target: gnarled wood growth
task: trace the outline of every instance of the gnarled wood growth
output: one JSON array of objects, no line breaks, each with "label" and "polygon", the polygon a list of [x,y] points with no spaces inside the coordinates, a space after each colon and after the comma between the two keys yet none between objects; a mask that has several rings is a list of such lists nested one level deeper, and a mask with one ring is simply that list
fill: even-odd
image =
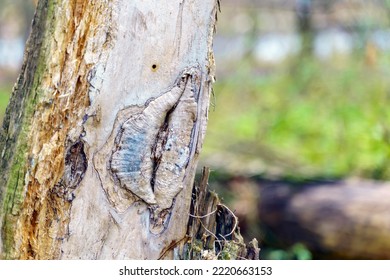
[{"label": "gnarled wood growth", "polygon": [[216,20],[217,0],[136,1],[114,0],[91,1],[75,0],[40,0],[33,24],[33,30],[27,45],[24,64],[7,110],[0,141],[1,161],[0,178],[1,194],[1,257],[12,259],[114,259],[131,258],[144,259],[173,258],[173,251],[167,253],[167,248],[186,235],[187,225],[194,174],[206,127],[210,93],[214,75],[212,43]]}]

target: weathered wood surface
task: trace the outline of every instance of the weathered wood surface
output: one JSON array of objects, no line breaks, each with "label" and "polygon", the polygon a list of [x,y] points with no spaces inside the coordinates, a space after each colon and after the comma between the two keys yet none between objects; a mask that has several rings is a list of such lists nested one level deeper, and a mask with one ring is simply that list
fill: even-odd
[{"label": "weathered wood surface", "polygon": [[34,21],[32,34],[27,46],[24,65],[7,111],[0,141],[2,154],[0,174],[2,210],[1,215],[1,257],[15,259],[158,259],[164,251],[164,258],[173,258],[173,252],[166,254],[166,248],[186,235],[193,180],[196,166],[206,127],[211,85],[214,79],[214,64],[212,44],[218,6],[217,0],[136,1],[115,0],[93,1],[70,0],[66,1],[40,0]]}]

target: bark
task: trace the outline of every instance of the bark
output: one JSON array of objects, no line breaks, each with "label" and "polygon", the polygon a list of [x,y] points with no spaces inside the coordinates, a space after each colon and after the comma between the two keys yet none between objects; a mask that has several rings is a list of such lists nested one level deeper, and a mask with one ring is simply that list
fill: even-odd
[{"label": "bark", "polygon": [[142,259],[177,258],[171,245],[184,238],[186,233],[194,174],[206,127],[211,85],[214,79],[214,62],[212,50],[212,39],[216,25],[217,0],[140,1],[110,0],[94,1],[72,0],[39,0],[33,24],[33,29],[26,48],[24,64],[6,113],[0,140],[1,161],[0,178],[2,210],[1,215],[1,257],[9,259]]}]

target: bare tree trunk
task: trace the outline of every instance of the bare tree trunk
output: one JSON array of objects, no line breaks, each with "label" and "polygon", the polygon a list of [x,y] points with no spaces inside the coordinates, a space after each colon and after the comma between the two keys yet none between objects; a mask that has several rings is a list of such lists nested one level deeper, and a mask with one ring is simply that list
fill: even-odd
[{"label": "bare tree trunk", "polygon": [[298,31],[301,37],[301,48],[300,55],[304,56],[311,55],[313,50],[314,33],[312,23],[312,4],[313,6],[312,0],[296,0],[296,9],[297,23]]},{"label": "bare tree trunk", "polygon": [[1,257],[11,259],[119,259],[128,258],[143,259],[174,258],[173,250],[168,254],[166,249],[186,235],[193,180],[198,157],[205,132],[211,87],[214,77],[214,65],[212,42],[216,22],[217,0],[136,1],[112,0],[93,1],[73,0],[40,0],[33,24],[33,30],[26,49],[24,64],[6,113],[0,140],[1,164],[0,174],[1,224]]}]

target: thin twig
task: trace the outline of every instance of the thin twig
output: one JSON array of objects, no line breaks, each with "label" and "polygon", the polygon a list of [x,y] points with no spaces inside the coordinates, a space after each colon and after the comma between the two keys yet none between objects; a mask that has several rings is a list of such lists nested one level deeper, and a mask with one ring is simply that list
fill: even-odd
[{"label": "thin twig", "polygon": [[196,218],[200,219],[205,218],[215,213],[216,211],[217,213],[217,209],[209,213],[202,216],[198,216],[190,214],[188,215],[194,218]]}]

